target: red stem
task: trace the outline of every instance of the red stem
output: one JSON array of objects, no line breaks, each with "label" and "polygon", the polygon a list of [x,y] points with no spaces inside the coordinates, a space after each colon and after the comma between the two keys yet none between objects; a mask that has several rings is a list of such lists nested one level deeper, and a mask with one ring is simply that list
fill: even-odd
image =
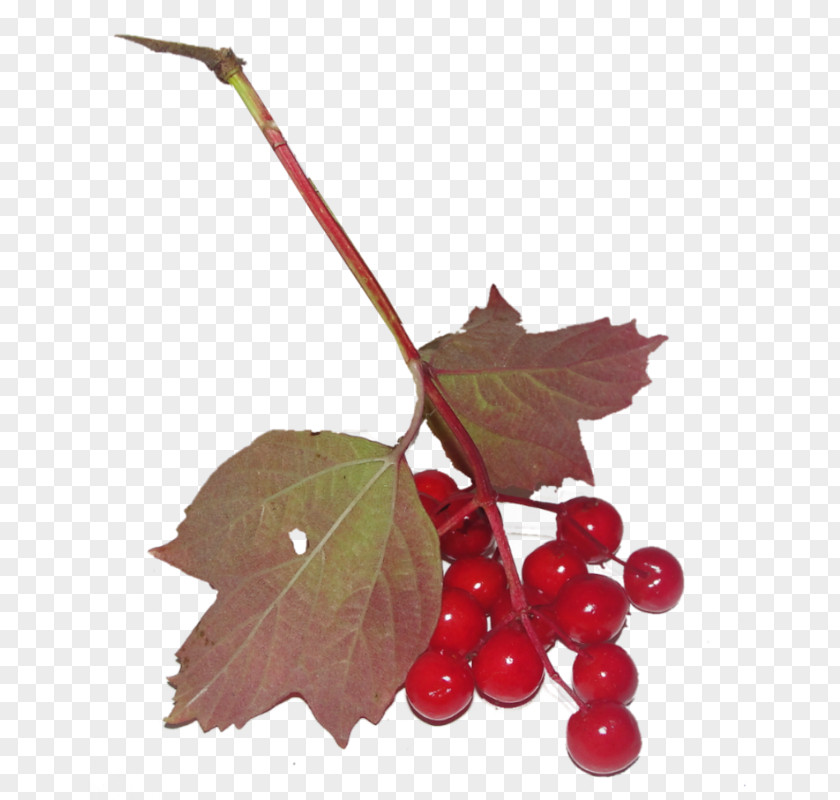
[{"label": "red stem", "polygon": [[[512,603],[515,610],[523,612],[528,606],[496,502],[496,495],[479,451],[440,389],[432,369],[422,360],[418,351],[406,332],[395,310],[373,274],[311,181],[305,174],[268,110],[241,69],[226,77],[240,95],[296,187],[319,223],[355,276],[395,337],[406,361],[413,371],[420,370],[426,395],[462,448],[473,472],[477,505],[484,509],[488,517],[508,579]],[[523,623],[532,642],[539,642],[530,621],[523,616]]]},{"label": "red stem", "polygon": [[[549,661],[528,616],[528,606],[497,504],[498,499],[479,451],[437,384],[433,370],[423,361],[417,349],[409,337],[388,297],[311,180],[307,177],[266,107],[241,68],[244,62],[227,49],[216,51],[206,48],[134,37],[126,37],[158,52],[169,52],[198,59],[214,70],[219,79],[230,84],[239,94],[304,200],[328,237],[352,272],[396,339],[404,359],[415,376],[421,375],[424,392],[462,448],[473,473],[476,503],[486,511],[508,580],[513,610],[518,613],[531,642],[540,655],[547,673],[567,691],[580,705],[580,701],[558,675]],[[406,437],[399,443],[403,451],[410,443],[410,437]]]},{"label": "red stem", "polygon": [[552,503],[535,500],[528,498],[515,495],[499,494],[496,499],[500,502],[535,508],[542,510],[558,513],[564,503]]},{"label": "red stem", "polygon": [[437,384],[433,370],[425,363],[404,328],[395,310],[373,274],[311,181],[305,174],[271,115],[244,74],[240,72],[228,78],[245,102],[296,187],[319,223],[353,273],[395,337],[405,359],[413,371],[419,368],[426,395],[463,450],[473,473],[476,503],[487,515],[508,581],[512,607],[519,615],[525,631],[540,657],[547,673],[579,703],[578,699],[552,666],[528,615],[528,605],[498,507],[496,494],[479,451]]},{"label": "red stem", "polygon": [[307,177],[270,113],[248,79],[241,70],[227,77],[228,81],[240,95],[300,194],[324,231],[354,275],[394,336],[406,362],[419,361],[420,355],[404,328],[394,307],[361,255],[311,180]]},{"label": "red stem", "polygon": [[424,383],[427,395],[461,446],[472,470],[477,504],[483,508],[489,520],[507,578],[513,612],[518,616],[531,643],[541,660],[546,673],[559,685],[582,707],[582,703],[553,667],[537,634],[529,615],[530,609],[504,527],[498,504],[500,497],[493,488],[483,460],[477,447],[438,386],[433,370],[424,363],[427,379]]},{"label": "red stem", "polygon": [[[553,503],[534,500],[514,495],[501,494],[496,497],[498,502],[508,503],[531,507],[551,512],[556,514],[565,513],[564,510],[565,503]],[[605,545],[595,537],[576,519],[570,515],[566,518],[575,526],[579,533],[600,549],[606,550]],[[614,554],[610,552],[609,559],[623,566],[627,566],[625,562]],[[645,571],[636,570],[644,575]]]}]

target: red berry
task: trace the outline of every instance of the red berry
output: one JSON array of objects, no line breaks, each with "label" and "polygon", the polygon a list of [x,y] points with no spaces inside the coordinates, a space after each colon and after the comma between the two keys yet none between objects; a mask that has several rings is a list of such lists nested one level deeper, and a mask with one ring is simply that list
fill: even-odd
[{"label": "red berry", "polygon": [[507,585],[507,581],[503,566],[499,562],[487,557],[476,556],[463,558],[456,561],[448,568],[443,577],[444,586],[462,589],[473,596],[487,613],[496,601],[502,596]]},{"label": "red berry", "polygon": [[638,671],[632,659],[624,649],[612,642],[592,645],[579,651],[573,663],[572,670],[573,686],[580,699],[585,703],[606,702],[606,701],[627,704],[631,702],[638,687]]},{"label": "red berry", "polygon": [[641,737],[637,721],[628,708],[620,703],[605,702],[585,706],[570,717],[567,727],[567,749],[574,762],[585,771],[598,775],[610,775],[624,770],[637,759],[641,750]]},{"label": "red berry", "polygon": [[541,684],[543,676],[543,666],[539,656],[524,631],[513,627],[504,627],[493,633],[478,651],[472,662],[472,667],[477,689],[490,702],[502,705],[513,705],[522,703],[532,697]]},{"label": "red berry", "polygon": [[415,474],[414,479],[418,492],[429,495],[439,501],[445,500],[448,496],[458,491],[457,485],[453,478],[442,472],[435,470],[426,470]]},{"label": "red berry", "polygon": [[[487,555],[493,545],[492,529],[485,513],[480,508],[469,513],[465,513],[459,524],[443,533],[440,538],[441,555],[448,561],[454,561],[461,558]],[[451,501],[441,508],[435,516],[434,520],[439,527],[458,512],[459,507],[466,507],[471,501],[470,495],[463,493],[453,495]]]},{"label": "red berry", "polygon": [[566,542],[575,548],[588,564],[601,564],[608,560],[617,550],[621,542],[623,531],[623,523],[616,509],[606,501],[590,497],[577,497],[565,502],[557,516],[557,540]]},{"label": "red berry", "polygon": [[470,704],[474,689],[474,680],[469,665],[464,661],[436,651],[428,650],[418,657],[406,676],[405,687],[407,700],[416,714],[429,721],[438,723],[450,721],[463,712]]},{"label": "red berry", "polygon": [[522,579],[524,583],[542,591],[549,602],[554,599],[564,583],[576,575],[587,573],[586,562],[572,547],[563,542],[550,541],[541,545],[527,556],[522,567]]},{"label": "red berry", "polygon": [[678,560],[666,550],[656,547],[645,547],[631,553],[626,562],[623,575],[624,585],[628,596],[633,605],[641,610],[654,613],[660,613],[671,609],[678,603],[683,593],[684,585],[684,577],[682,568]]},{"label": "red berry", "polygon": [[460,589],[444,587],[442,593],[441,609],[438,621],[429,644],[430,649],[445,650],[458,655],[466,654],[473,650],[487,631],[487,619],[479,602],[470,594]]},{"label": "red berry", "polygon": [[606,576],[598,574],[585,574],[571,579],[562,586],[556,598],[549,608],[560,630],[570,639],[584,645],[607,642],[618,634],[624,625],[629,608],[629,602],[625,591],[618,582]]}]

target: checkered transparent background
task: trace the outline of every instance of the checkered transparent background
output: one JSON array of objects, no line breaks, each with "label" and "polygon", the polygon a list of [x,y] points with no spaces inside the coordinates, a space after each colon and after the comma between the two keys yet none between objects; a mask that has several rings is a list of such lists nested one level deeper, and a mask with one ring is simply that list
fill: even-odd
[{"label": "checkered transparent background", "polygon": [[[836,529],[839,419],[828,411],[838,339],[840,20],[830,2],[644,3],[514,4],[382,3],[7,3],[2,4],[0,288],[0,471],[3,569],[0,752],[4,786],[19,798],[398,797],[539,797],[565,790],[586,797],[681,798],[827,796],[838,744],[838,592],[828,582],[840,569]],[[618,506],[626,520],[626,547],[665,545],[683,561],[687,577],[685,600],[666,616],[633,615],[622,640],[639,664],[642,684],[634,706],[646,741],[640,761],[619,777],[601,780],[576,771],[565,753],[565,721],[572,707],[549,686],[524,708],[500,710],[478,700],[455,725],[434,729],[414,719],[401,693],[378,728],[363,721],[342,753],[299,700],[284,704],[239,730],[166,729],[175,651],[215,596],[207,586],[148,556],[147,549],[170,539],[187,503],[218,464],[270,428],[334,429],[393,442],[409,424],[414,388],[386,331],[310,216],[235,94],[198,64],[149,53],[112,35],[124,32],[234,48],[304,166],[371,264],[419,344],[460,326],[494,282],[534,331],[606,316],[670,338],[649,363],[652,382],[623,413],[582,426],[600,494]],[[505,514],[520,556],[552,533],[550,519],[509,508]],[[416,468],[447,464],[426,431],[411,454]],[[594,490],[566,484],[560,498]]]}]

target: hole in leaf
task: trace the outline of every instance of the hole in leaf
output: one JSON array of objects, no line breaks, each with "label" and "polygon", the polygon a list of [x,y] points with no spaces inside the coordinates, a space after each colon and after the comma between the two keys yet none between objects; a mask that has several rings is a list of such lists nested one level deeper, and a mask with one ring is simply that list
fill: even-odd
[{"label": "hole in leaf", "polygon": [[306,533],[296,528],[288,534],[294,548],[295,553],[299,555],[305,553],[308,547],[308,538]]}]

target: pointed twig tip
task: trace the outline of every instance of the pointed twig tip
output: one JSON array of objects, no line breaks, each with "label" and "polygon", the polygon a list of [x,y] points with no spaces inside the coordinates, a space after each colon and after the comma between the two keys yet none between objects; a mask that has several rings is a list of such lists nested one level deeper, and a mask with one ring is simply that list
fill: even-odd
[{"label": "pointed twig tip", "polygon": [[119,34],[115,36],[141,45],[155,52],[170,53],[194,59],[200,61],[213,71],[221,82],[227,83],[230,76],[239,70],[246,62],[236,56],[230,48],[215,49],[177,42],[154,39],[123,34]]}]

